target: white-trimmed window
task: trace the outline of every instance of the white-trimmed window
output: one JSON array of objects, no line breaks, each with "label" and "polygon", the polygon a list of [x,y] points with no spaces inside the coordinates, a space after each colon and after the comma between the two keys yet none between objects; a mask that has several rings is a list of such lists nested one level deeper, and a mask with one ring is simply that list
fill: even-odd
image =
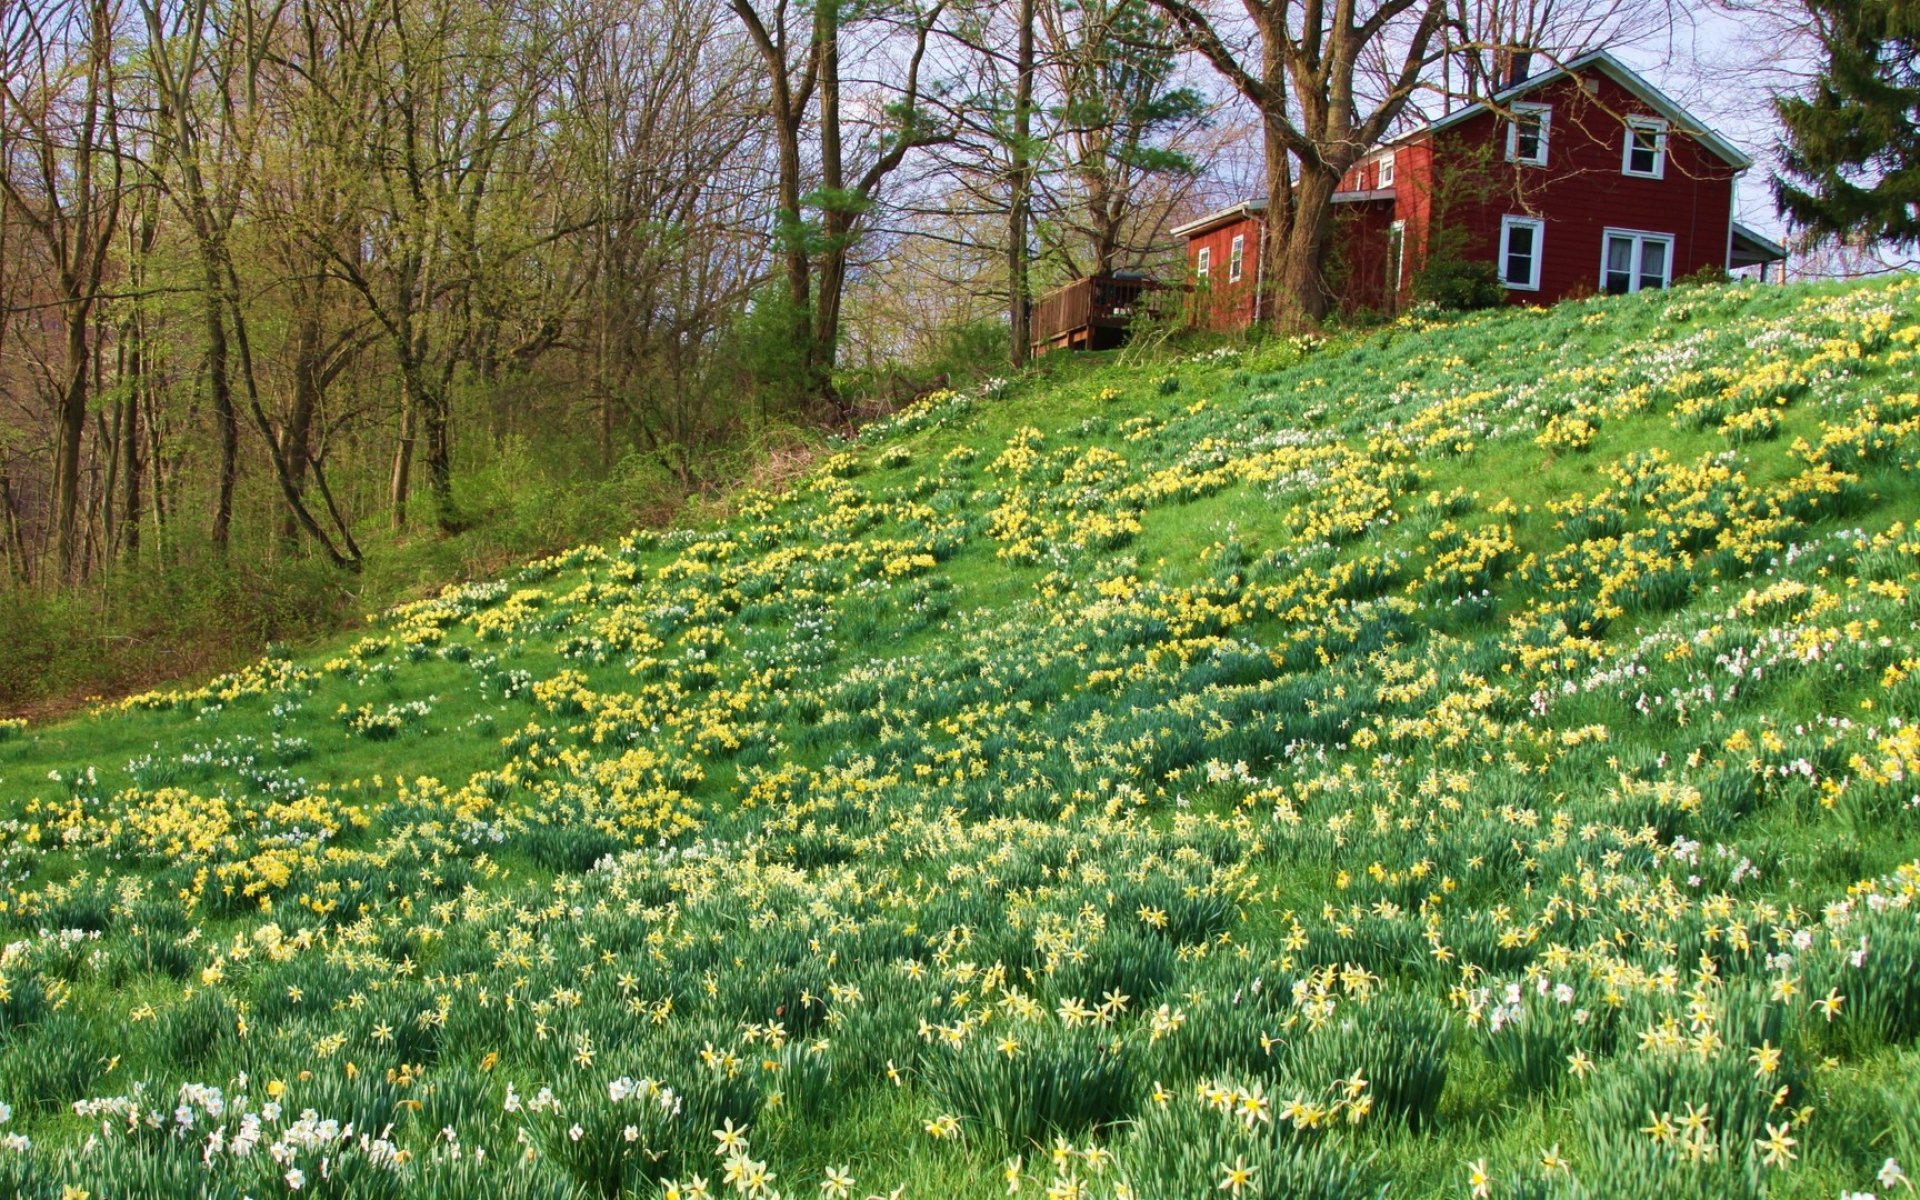
[{"label": "white-trimmed window", "polygon": [[1674,239],[1671,234],[1609,228],[1604,231],[1601,271],[1601,289],[1608,294],[1617,295],[1636,292],[1644,288],[1665,288],[1671,281]]},{"label": "white-trimmed window", "polygon": [[1198,279],[1207,279],[1210,272],[1211,247],[1202,247],[1197,250],[1195,261],[1195,274]]},{"label": "white-trimmed window", "polygon": [[1507,130],[1507,159],[1512,162],[1530,165],[1546,165],[1548,149],[1551,111],[1549,105],[1530,103],[1516,103],[1511,106],[1512,114]]},{"label": "white-trimmed window", "polygon": [[1502,218],[1498,266],[1501,281],[1510,289],[1538,291],[1540,287],[1544,224],[1542,219],[1509,215]]},{"label": "white-trimmed window", "polygon": [[1237,283],[1242,279],[1243,273],[1245,235],[1236,235],[1231,239],[1228,269],[1230,283]]},{"label": "white-trimmed window", "polygon": [[1622,173],[1629,176],[1657,179],[1663,178],[1669,124],[1663,119],[1648,117],[1630,117],[1627,122],[1623,151]]},{"label": "white-trimmed window", "polygon": [[1402,286],[1404,275],[1405,221],[1396,220],[1391,223],[1388,233],[1386,275],[1386,289],[1389,309],[1395,305]]},{"label": "white-trimmed window", "polygon": [[1382,189],[1390,188],[1394,185],[1395,173],[1395,159],[1391,153],[1379,160],[1377,178],[1377,188]]}]

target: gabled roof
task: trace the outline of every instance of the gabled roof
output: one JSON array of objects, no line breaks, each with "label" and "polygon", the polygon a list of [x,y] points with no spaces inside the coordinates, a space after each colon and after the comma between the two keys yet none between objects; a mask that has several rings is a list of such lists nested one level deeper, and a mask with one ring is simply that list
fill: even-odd
[{"label": "gabled roof", "polygon": [[1542,72],[1494,94],[1489,101],[1477,101],[1392,140],[1390,144],[1408,141],[1461,123],[1488,111],[1491,106],[1503,106],[1548,83],[1593,68],[1608,76],[1669,121],[1677,129],[1692,137],[1738,170],[1745,170],[1753,164],[1751,159],[1649,82],[1603,49],[1583,54],[1563,64]]},{"label": "gabled roof", "polygon": [[1256,198],[1214,211],[1171,229],[1169,235],[1177,237],[1190,237],[1236,221],[1253,217],[1265,212],[1267,205],[1266,198]]}]

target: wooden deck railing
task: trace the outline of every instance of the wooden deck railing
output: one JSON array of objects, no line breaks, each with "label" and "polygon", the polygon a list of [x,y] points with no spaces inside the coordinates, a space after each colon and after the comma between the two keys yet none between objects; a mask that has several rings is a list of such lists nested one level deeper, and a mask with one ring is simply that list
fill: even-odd
[{"label": "wooden deck railing", "polygon": [[1036,299],[1032,316],[1030,341],[1035,354],[1058,348],[1107,349],[1124,343],[1127,327],[1149,302],[1149,297],[1160,285],[1140,277],[1096,276],[1077,280]]}]

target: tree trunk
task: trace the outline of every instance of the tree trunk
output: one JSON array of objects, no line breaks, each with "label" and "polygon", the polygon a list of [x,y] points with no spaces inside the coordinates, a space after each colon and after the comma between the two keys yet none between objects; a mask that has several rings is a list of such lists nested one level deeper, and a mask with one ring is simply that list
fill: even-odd
[{"label": "tree trunk", "polygon": [[844,292],[848,254],[847,231],[840,219],[831,217],[825,222],[827,237],[833,242],[823,254],[819,265],[811,344],[808,355],[808,370],[811,396],[830,406],[843,417],[847,415],[832,378],[836,363],[842,297]]},{"label": "tree trunk", "polygon": [[[1290,237],[1293,220],[1292,161],[1282,122],[1270,113],[1262,116],[1263,150],[1267,183],[1267,206],[1260,277],[1256,285],[1254,321],[1275,322],[1282,306],[1278,301],[1284,249]],[[1276,95],[1285,93],[1284,30],[1263,28],[1262,83]]]},{"label": "tree trunk", "polygon": [[1340,176],[1329,167],[1303,167],[1298,185],[1294,192],[1290,228],[1282,251],[1276,281],[1276,323],[1282,330],[1296,332],[1316,329],[1329,310],[1330,299],[1324,277],[1324,261],[1331,218],[1331,200]]},{"label": "tree trunk", "polygon": [[365,557],[352,534],[350,526],[333,495],[328,483],[322,460],[323,455],[314,457],[311,462],[313,480],[336,527],[340,531],[345,552],[357,563]]},{"label": "tree trunk", "polygon": [[846,190],[841,133],[841,87],[839,69],[839,10],[837,0],[821,0],[816,6],[814,53],[819,64],[819,134],[821,159],[823,244],[815,287],[812,335],[807,357],[809,392],[839,411],[840,401],[834,389],[832,376],[837,350],[841,301],[844,289],[852,215]]},{"label": "tree trunk", "polygon": [[778,190],[788,289],[788,299],[797,320],[806,320],[811,306],[810,260],[800,198],[802,166],[798,114],[784,115],[780,121],[780,176]]},{"label": "tree trunk", "polygon": [[164,447],[163,423],[160,419],[156,388],[149,382],[141,392],[148,443],[147,463],[150,474],[151,507],[160,556],[164,562],[166,551],[166,534],[169,523],[168,499],[166,489],[168,478]]},{"label": "tree trunk", "polygon": [[84,435],[88,395],[89,362],[86,307],[76,300],[69,300],[66,336],[65,377],[58,406],[58,424],[55,475],[55,577],[60,583],[74,582],[78,563],[79,541],[81,443]]},{"label": "tree trunk", "polygon": [[460,523],[454,505],[451,463],[451,425],[449,392],[444,388],[422,387],[421,408],[426,439],[426,464],[436,523],[443,533],[453,533],[459,531]]},{"label": "tree trunk", "polygon": [[224,264],[226,281],[232,287],[226,298],[233,323],[234,338],[242,377],[251,415],[267,447],[276,478],[290,510],[300,526],[323,550],[335,566],[358,569],[357,553],[351,560],[342,554],[311,514],[293,483],[281,440],[276,434],[261,402],[252,352],[250,331],[245,312],[239,302],[239,278],[230,257],[225,254],[225,242],[215,245]]},{"label": "tree trunk", "polygon": [[[107,412],[96,413],[97,438],[105,464],[104,478],[100,488],[102,499],[100,510],[103,527],[103,563],[111,563],[119,551],[118,507],[119,477],[122,461],[121,440],[125,432],[125,398],[119,396],[111,406],[111,420]],[[116,352],[116,373],[118,378],[125,379],[124,348]]]},{"label": "tree trunk", "polygon": [[229,544],[235,486],[237,478],[239,428],[229,375],[228,346],[217,264],[211,260],[211,251],[203,247],[204,286],[203,307],[207,338],[207,368],[220,448],[215,506],[210,537],[216,552],[224,556]]},{"label": "tree trunk", "polygon": [[140,441],[140,407],[138,389],[145,386],[140,364],[140,353],[137,346],[131,358],[134,370],[129,393],[123,401],[124,408],[121,447],[123,459],[121,472],[123,547],[125,558],[136,561],[139,555],[142,496]]},{"label": "tree trunk", "polygon": [[4,535],[4,547],[15,578],[22,584],[31,584],[31,563],[27,555],[17,515],[10,478],[4,470],[0,470],[0,522],[4,522],[4,527],[0,529],[0,535]]},{"label": "tree trunk", "polygon": [[1009,281],[1010,365],[1018,371],[1029,362],[1031,335],[1031,296],[1029,272],[1029,213],[1032,170],[1028,143],[1031,137],[1032,111],[1035,65],[1035,0],[1020,0],[1017,54],[1017,77],[1011,167],[1012,194],[1009,207],[1008,260]]},{"label": "tree trunk", "polygon": [[402,409],[398,442],[396,446],[389,490],[393,530],[400,531],[406,528],[408,515],[407,511],[410,489],[412,460],[416,434],[411,389],[403,389]]},{"label": "tree trunk", "polygon": [[[287,488],[295,499],[303,499],[311,450],[312,422],[320,402],[322,362],[322,333],[316,308],[303,303],[294,334],[292,403],[281,435],[280,450],[287,478]],[[281,539],[290,545],[299,539],[300,522],[291,504],[282,519]]]}]

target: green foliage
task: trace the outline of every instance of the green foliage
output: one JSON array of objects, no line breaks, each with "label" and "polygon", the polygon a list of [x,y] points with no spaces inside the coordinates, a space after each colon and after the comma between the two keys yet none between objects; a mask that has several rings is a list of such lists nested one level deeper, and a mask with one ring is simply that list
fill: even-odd
[{"label": "green foliage", "polygon": [[1111,1125],[1130,1116],[1141,1086],[1129,1046],[1102,1028],[1030,1031],[1015,1025],[999,1036],[980,1034],[955,1047],[932,1045],[922,1057],[928,1090],[939,1107],[962,1118],[963,1127],[988,1130],[1001,1150],[1015,1153],[1059,1135],[1075,1138],[1086,1130]]},{"label": "green foliage", "polygon": [[796,305],[783,283],[774,282],[761,287],[726,333],[720,356],[727,367],[740,376],[758,406],[762,422],[774,414],[797,412],[814,397],[810,358],[812,307]]},{"label": "green foliage", "polygon": [[1445,311],[1471,311],[1493,307],[1504,303],[1507,295],[1493,264],[1479,260],[1468,260],[1435,256],[1428,259],[1415,274],[1412,291],[1416,301],[1430,303]]},{"label": "green foliage", "polygon": [[1911,116],[1920,102],[1920,14],[1900,0],[1803,0],[1825,59],[1808,95],[1781,94],[1774,103],[1783,127],[1782,171],[1772,182],[1778,209],[1796,225],[1816,235],[1884,242],[1906,248],[1920,241],[1920,135]]},{"label": "green foliage", "polygon": [[1257,1123],[1251,1126],[1234,1115],[1217,1112],[1184,1095],[1146,1109],[1120,1151],[1121,1168],[1140,1196],[1206,1195],[1223,1190],[1222,1184],[1237,1167],[1253,1169],[1237,1194],[1265,1200],[1359,1200],[1376,1194],[1377,1185],[1365,1169],[1365,1155],[1335,1134],[1298,1134],[1277,1124]]},{"label": "green foliage", "polygon": [[1427,199],[1432,211],[1423,260],[1412,281],[1412,295],[1417,302],[1431,303],[1444,311],[1468,312],[1503,305],[1509,294],[1483,246],[1477,245],[1469,222],[1495,197],[1504,195],[1512,185],[1511,168],[1498,159],[1494,143],[1463,149],[1435,167]]},{"label": "green foliage", "polygon": [[1376,1113],[1384,1119],[1402,1121],[1416,1130],[1432,1124],[1448,1078],[1452,1028],[1446,1013],[1432,999],[1420,994],[1394,994],[1368,1002],[1343,1006],[1318,1030],[1306,1034],[1291,1044],[1286,1061],[1288,1074],[1317,1086],[1357,1073],[1368,1082]]}]

